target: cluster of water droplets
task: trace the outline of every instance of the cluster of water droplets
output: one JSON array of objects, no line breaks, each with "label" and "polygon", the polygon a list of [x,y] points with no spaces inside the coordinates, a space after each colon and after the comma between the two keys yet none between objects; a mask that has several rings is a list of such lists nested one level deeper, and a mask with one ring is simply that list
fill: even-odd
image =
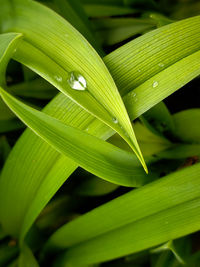
[{"label": "cluster of water droplets", "polygon": [[71,71],[68,79],[68,82],[71,88],[75,90],[82,91],[86,90],[87,86],[87,84],[86,80],[80,73],[73,71],[72,73]]}]

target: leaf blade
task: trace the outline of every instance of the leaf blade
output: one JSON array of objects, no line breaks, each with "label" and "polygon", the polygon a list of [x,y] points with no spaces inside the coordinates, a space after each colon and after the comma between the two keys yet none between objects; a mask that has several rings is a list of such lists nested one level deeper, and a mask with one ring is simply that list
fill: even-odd
[{"label": "leaf blade", "polygon": [[[199,181],[200,167],[200,163],[193,166],[171,174],[162,179],[126,194],[97,208],[62,227],[51,237],[50,242],[56,246],[66,247],[70,247],[63,257],[63,267],[66,261],[71,264],[88,264],[101,262],[119,257],[143,250],[190,233],[199,230],[198,222],[200,206],[199,189],[200,185]],[[100,225],[96,222],[103,216],[104,219]]]}]

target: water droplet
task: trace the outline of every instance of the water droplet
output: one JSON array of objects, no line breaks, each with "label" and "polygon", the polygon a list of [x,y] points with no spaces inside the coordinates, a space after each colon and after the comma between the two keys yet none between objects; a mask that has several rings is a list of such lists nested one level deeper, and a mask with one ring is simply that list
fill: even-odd
[{"label": "water droplet", "polygon": [[113,121],[116,125],[118,122],[117,118],[112,118]]},{"label": "water droplet", "polygon": [[133,91],[132,96],[135,103],[138,99],[137,98],[137,94],[134,92]]},{"label": "water droplet", "polygon": [[17,49],[16,47],[13,51],[13,53],[16,53]]},{"label": "water droplet", "polygon": [[71,88],[75,90],[79,90],[82,91],[86,89],[87,85],[87,83],[84,77],[79,73],[75,72],[72,72],[71,71],[70,76],[68,80],[68,82]]},{"label": "water droplet", "polygon": [[138,68],[138,72],[141,72],[140,68],[139,70]]},{"label": "water droplet", "polygon": [[159,63],[158,66],[162,68],[163,66],[164,68],[164,64],[163,63]]},{"label": "water droplet", "polygon": [[153,85],[153,89],[154,88],[158,86],[158,82],[156,81],[154,81],[152,87]]},{"label": "water droplet", "polygon": [[126,131],[125,134],[124,132],[125,136],[129,137],[128,133]]},{"label": "water droplet", "polygon": [[58,82],[62,82],[62,77],[57,75],[54,76],[55,78]]}]

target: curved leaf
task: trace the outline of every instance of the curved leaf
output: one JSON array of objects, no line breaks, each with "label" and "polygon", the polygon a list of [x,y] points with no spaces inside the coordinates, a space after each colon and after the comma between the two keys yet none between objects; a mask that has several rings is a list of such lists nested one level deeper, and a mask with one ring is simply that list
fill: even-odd
[{"label": "curved leaf", "polygon": [[[115,130],[127,141],[140,160],[146,171],[146,166],[136,139],[133,130],[131,123],[124,105],[113,79],[102,60],[97,53],[82,35],[69,23],[51,10],[36,2],[32,1],[21,0],[5,1],[1,0],[1,24],[4,31],[18,31],[24,34],[24,40],[33,45],[35,49],[33,53],[37,51],[37,60],[40,60],[39,64],[35,64],[34,70],[39,72],[41,64],[45,65],[46,71],[39,74],[54,85],[71,99],[95,116]],[[25,49],[30,63],[31,59],[29,57],[31,50],[26,46],[21,49]],[[23,58],[22,54],[20,57]]]}]

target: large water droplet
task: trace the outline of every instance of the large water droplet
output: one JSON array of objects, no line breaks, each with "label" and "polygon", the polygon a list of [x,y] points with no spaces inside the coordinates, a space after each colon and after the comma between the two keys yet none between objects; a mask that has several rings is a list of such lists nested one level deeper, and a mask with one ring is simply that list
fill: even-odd
[{"label": "large water droplet", "polygon": [[69,84],[72,89],[82,91],[86,89],[87,88],[87,84],[86,80],[80,73],[76,72],[71,72],[68,81]]},{"label": "large water droplet", "polygon": [[113,121],[116,125],[118,123],[118,119],[116,118],[112,118]]},{"label": "large water droplet", "polygon": [[152,87],[153,85],[153,89],[154,88],[158,86],[158,82],[156,81],[154,81]]}]

